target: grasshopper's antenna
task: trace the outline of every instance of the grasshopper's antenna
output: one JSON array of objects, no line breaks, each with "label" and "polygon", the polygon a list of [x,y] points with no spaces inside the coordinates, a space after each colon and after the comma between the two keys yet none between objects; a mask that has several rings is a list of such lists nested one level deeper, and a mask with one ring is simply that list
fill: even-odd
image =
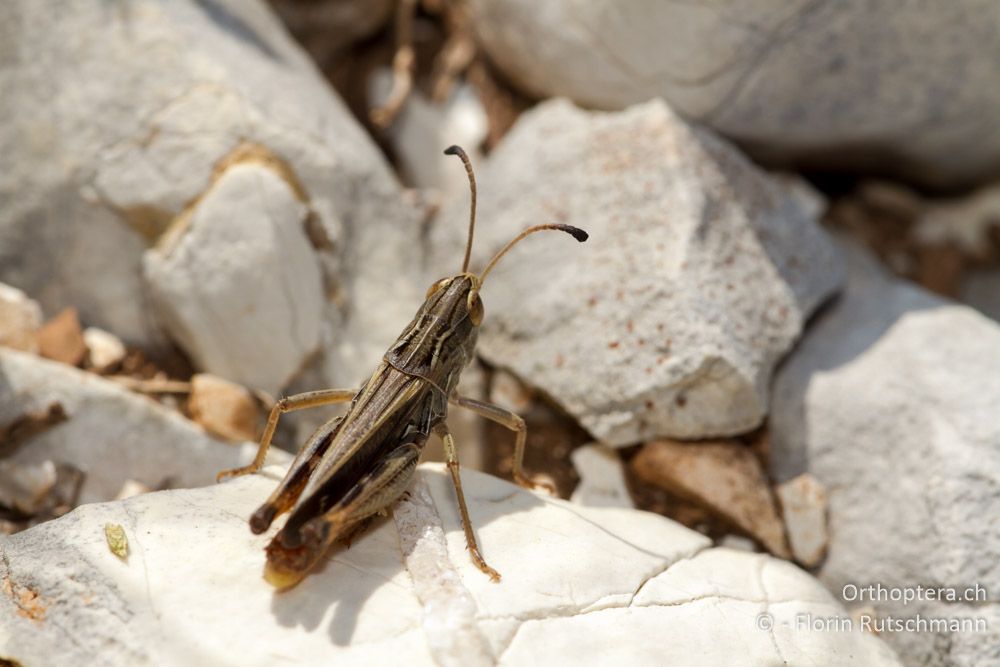
[{"label": "grasshopper's antenna", "polygon": [[475,220],[477,195],[476,182],[471,162],[463,149],[457,145],[453,145],[445,150],[443,154],[450,155],[457,155],[462,161],[466,170],[470,184],[471,194],[471,204],[470,219],[468,237],[462,268],[462,273],[466,273],[470,262]]},{"label": "grasshopper's antenna", "polygon": [[487,275],[492,269],[499,259],[505,254],[517,243],[529,235],[540,231],[551,230],[562,231],[571,235],[579,242],[585,242],[588,238],[588,234],[583,230],[569,225],[559,224],[543,224],[528,228],[522,232],[511,241],[494,256],[480,275],[479,280],[480,285],[484,282]]}]

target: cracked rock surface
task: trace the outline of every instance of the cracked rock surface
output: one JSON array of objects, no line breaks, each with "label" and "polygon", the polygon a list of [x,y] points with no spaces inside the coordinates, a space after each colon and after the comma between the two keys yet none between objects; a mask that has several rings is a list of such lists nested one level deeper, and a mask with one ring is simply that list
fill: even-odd
[{"label": "cracked rock surface", "polygon": [[992,120],[1000,106],[1000,91],[990,84],[1000,47],[992,28],[1000,10],[990,0],[909,5],[836,3],[797,0],[779,3],[754,1],[622,3],[611,0],[551,0],[542,7],[531,0],[471,0],[472,14],[480,43],[503,71],[528,92],[540,97],[565,96],[589,107],[616,109],[661,96],[682,113],[740,141],[760,158],[863,169],[890,169],[936,185],[968,183],[996,175],[1000,149],[1000,136],[992,131]]},{"label": "cracked rock surface", "polygon": [[73,304],[85,324],[102,328],[148,350],[179,344],[206,371],[276,393],[317,350],[355,383],[360,375],[352,364],[361,363],[367,371],[409,317],[424,288],[415,284],[416,262],[398,262],[418,246],[419,224],[379,151],[263,2],[232,0],[74,4],[54,11],[51,4],[19,0],[0,7],[0,42],[10,54],[0,72],[2,116],[11,120],[0,128],[6,167],[0,177],[0,279],[29,293],[51,314]]},{"label": "cracked rock surface", "polygon": [[[826,234],[817,226],[820,198],[800,183],[767,175],[710,132],[687,124],[659,100],[616,113],[585,112],[564,101],[550,101],[523,115],[479,173],[479,221],[472,265],[477,270],[510,239],[532,224],[557,222],[578,226],[591,234],[588,242],[578,245],[566,236],[533,236],[502,259],[482,290],[486,313],[478,351],[489,363],[506,368],[555,399],[603,444],[624,445],[659,437],[696,438],[742,433],[756,427],[767,413],[772,369],[798,337],[808,314],[840,284],[841,263]],[[457,266],[467,224],[468,200],[456,199],[435,225],[435,266]]]},{"label": "cracked rock surface", "polygon": [[[470,511],[486,559],[504,575],[496,585],[473,566],[466,550],[450,481],[442,466],[424,465],[419,470],[409,498],[346,549],[334,548],[321,567],[294,589],[277,595],[262,579],[263,549],[272,532],[254,537],[245,519],[276,485],[281,468],[200,489],[152,493],[117,502],[83,506],[68,515],[0,541],[0,657],[31,665],[114,664],[319,665],[387,664],[405,655],[408,664],[474,665],[563,664],[727,664],[737,651],[743,664],[899,664],[884,642],[860,632],[802,632],[791,628],[797,614],[837,615],[844,612],[818,582],[791,564],[763,555],[710,548],[707,538],[656,515],[622,509],[586,508],[538,496],[469,469],[463,475]],[[122,525],[131,553],[124,561],[110,552],[103,532],[106,523]],[[762,613],[775,622],[770,630],[755,624]]]},{"label": "cracked rock surface", "polygon": [[962,602],[876,600],[870,603],[881,616],[975,619],[986,624],[985,632],[887,632],[887,637],[909,664],[974,666],[1000,662],[1000,538],[996,529],[1000,508],[1000,427],[996,418],[1000,391],[1000,325],[970,309],[937,297],[888,275],[865,250],[845,244],[851,278],[844,296],[819,319],[775,379],[775,405],[770,419],[772,475],[781,482],[808,471],[826,486],[829,505],[829,550],[818,576],[834,591],[849,585],[983,587],[984,599]]}]

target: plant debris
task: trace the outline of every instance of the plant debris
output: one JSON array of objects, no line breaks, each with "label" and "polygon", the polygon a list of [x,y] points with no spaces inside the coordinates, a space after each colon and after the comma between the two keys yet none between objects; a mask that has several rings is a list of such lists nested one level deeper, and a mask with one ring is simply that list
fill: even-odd
[{"label": "plant debris", "polygon": [[115,555],[123,560],[127,558],[129,549],[128,540],[123,527],[119,524],[111,523],[107,523],[104,527],[105,537],[110,551]]}]

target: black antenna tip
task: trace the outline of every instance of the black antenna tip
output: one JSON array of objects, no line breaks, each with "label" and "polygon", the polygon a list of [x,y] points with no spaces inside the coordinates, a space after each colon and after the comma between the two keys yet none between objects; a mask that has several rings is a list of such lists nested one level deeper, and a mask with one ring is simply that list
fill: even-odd
[{"label": "black antenna tip", "polygon": [[464,150],[460,147],[456,145],[453,145],[444,150],[444,154],[449,155],[460,155],[464,153]]},{"label": "black antenna tip", "polygon": [[589,237],[588,233],[585,231],[576,227],[568,225],[556,225],[559,229],[570,234],[579,242],[585,242]]}]

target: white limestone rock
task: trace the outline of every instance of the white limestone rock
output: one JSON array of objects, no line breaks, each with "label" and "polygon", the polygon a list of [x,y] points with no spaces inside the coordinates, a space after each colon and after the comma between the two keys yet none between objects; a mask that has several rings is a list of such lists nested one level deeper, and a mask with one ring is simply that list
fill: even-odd
[{"label": "white limestone rock", "polygon": [[889,632],[884,635],[909,664],[973,666],[1000,662],[1000,539],[995,526],[1000,507],[1000,425],[996,418],[1000,392],[1000,326],[967,307],[956,305],[887,275],[865,251],[847,245],[850,279],[845,295],[813,324],[805,339],[776,376],[770,421],[772,477],[782,482],[808,471],[828,488],[830,548],[818,576],[838,595],[845,585],[894,587],[982,586],[985,599],[968,603],[849,600],[858,604],[870,603],[881,616],[978,619],[985,627],[975,632]]},{"label": "white limestone rock", "polygon": [[87,362],[89,367],[100,373],[104,373],[114,368],[123,362],[127,354],[127,349],[121,340],[113,334],[96,327],[88,327],[81,332],[87,349]]},{"label": "white limestone rock", "polygon": [[708,3],[547,0],[471,0],[471,12],[481,45],[510,78],[538,97],[567,96],[584,105],[615,110],[660,96],[682,113],[742,143],[760,157],[776,162],[798,161],[824,166],[893,170],[938,186],[983,180],[996,175],[1000,164],[1000,138],[991,121],[1000,109],[1000,91],[992,83],[1000,48],[993,31],[1000,9],[988,0],[932,4],[776,2],[729,0]]},{"label": "white limestone rock", "polygon": [[633,509],[634,505],[626,482],[624,466],[617,451],[601,445],[594,444],[578,447],[571,452],[571,461],[581,480],[571,496],[571,501],[577,504],[590,507],[613,507]]},{"label": "white limestone rock", "polygon": [[[99,376],[20,352],[0,348],[0,428],[7,427],[31,413],[43,413],[53,404],[60,405],[67,419],[55,422],[19,443],[4,443],[8,461],[18,464],[41,464],[47,461],[69,464],[85,472],[80,497],[81,502],[96,502],[115,498],[126,481],[134,480],[154,489],[166,484],[172,487],[190,487],[213,483],[216,472],[248,463],[257,449],[253,444],[232,445],[208,436],[202,429],[178,413]],[[289,461],[289,454],[272,448],[271,460],[275,462]]]},{"label": "white limestone rock", "polygon": [[[13,55],[0,70],[0,113],[11,120],[0,128],[6,168],[0,174],[0,279],[31,293],[49,313],[77,305],[83,321],[150,349],[173,339],[199,360],[202,369],[274,391],[320,346],[335,370],[359,357],[371,364],[369,346],[384,347],[412,315],[412,305],[402,314],[394,304],[416,300],[426,287],[416,284],[417,262],[399,262],[419,247],[418,215],[402,199],[400,189],[380,152],[263,1],[228,0],[161,2],[141,0],[119,7],[17,0],[0,6],[0,40]],[[255,313],[238,310],[252,296],[261,300]],[[264,250],[265,239],[281,241]]]},{"label": "white limestone rock", "polygon": [[781,512],[788,538],[788,542],[795,560],[807,567],[815,567],[822,561],[829,540],[826,515],[827,509],[827,492],[822,483],[809,473],[804,473],[776,486],[775,493],[781,507]]},{"label": "white limestone rock", "polygon": [[176,232],[164,237],[160,245],[145,254],[145,273],[167,330],[186,349],[196,366],[274,395],[285,386],[320,343],[321,321],[325,303],[319,262],[306,234],[305,221],[309,209],[297,199],[293,186],[283,180],[277,171],[252,163],[231,165],[219,177]]},{"label": "white limestone rock", "polygon": [[42,324],[42,312],[38,303],[28,297],[24,292],[11,286],[0,283],[0,345],[29,352],[38,352],[38,347],[37,333]]},{"label": "white limestone rock", "polygon": [[[763,173],[722,140],[681,120],[663,102],[655,101],[618,113],[584,112],[563,101],[551,101],[524,115],[479,174],[479,219],[472,265],[477,271],[505,243],[530,225],[551,221],[579,226],[591,234],[588,243],[576,244],[566,235],[550,233],[529,239],[501,261],[483,288],[486,315],[478,351],[489,363],[509,369],[556,400],[603,444],[624,445],[657,437],[695,438],[741,433],[756,427],[767,413],[770,376],[775,364],[795,342],[808,315],[841,281],[840,261],[826,235],[816,223],[820,199],[802,184]],[[458,270],[467,222],[468,200],[460,198],[446,209],[434,229],[435,269],[440,275]]]},{"label": "white limestone rock", "polygon": [[[85,506],[62,518],[0,541],[0,657],[28,664],[172,664],[271,665],[280,660],[305,665],[409,664],[413,665],[628,664],[837,664],[898,665],[890,650],[878,638],[858,632],[814,632],[794,630],[796,614],[846,615],[816,580],[789,564],[763,556],[710,548],[706,538],[658,516],[630,510],[585,508],[535,495],[468,469],[463,474],[472,517],[485,556],[504,576],[496,585],[473,566],[466,549],[450,479],[441,465],[420,468],[409,498],[397,504],[393,521],[382,521],[345,548],[332,550],[323,566],[291,591],[276,593],[262,578],[263,546],[274,531],[254,537],[245,518],[274,488],[281,468],[202,489],[147,494],[118,502]],[[123,526],[131,553],[123,562],[109,551],[102,528],[109,522]]]}]

